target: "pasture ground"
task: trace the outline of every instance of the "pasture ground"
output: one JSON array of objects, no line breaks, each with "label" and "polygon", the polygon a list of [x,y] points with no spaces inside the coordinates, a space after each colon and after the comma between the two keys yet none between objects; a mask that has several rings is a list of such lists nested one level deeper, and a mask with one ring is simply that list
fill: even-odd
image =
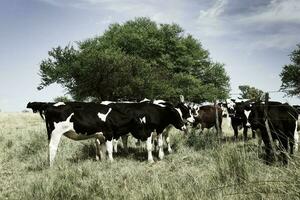
[{"label": "pasture ground", "polygon": [[[263,154],[259,153],[255,140],[232,142],[231,138],[233,134],[227,127],[224,131],[226,140],[219,141],[215,133],[209,132],[202,134],[193,131],[187,136],[173,129],[171,141],[174,153],[167,155],[163,161],[156,160],[152,165],[146,162],[147,154],[145,148],[135,147],[131,140],[129,155],[125,155],[119,147],[120,153],[114,154],[115,161],[111,163],[107,161],[101,162],[95,160],[94,140],[84,141],[73,141],[67,138],[63,138],[58,149],[56,160],[53,168],[48,167],[47,157],[48,147],[45,125],[38,114],[26,113],[0,113],[0,199],[91,199],[211,199],[284,199],[288,200],[300,199],[300,161],[298,151],[287,167],[277,163],[269,166],[264,163]],[[153,156],[157,159],[157,152]]]}]

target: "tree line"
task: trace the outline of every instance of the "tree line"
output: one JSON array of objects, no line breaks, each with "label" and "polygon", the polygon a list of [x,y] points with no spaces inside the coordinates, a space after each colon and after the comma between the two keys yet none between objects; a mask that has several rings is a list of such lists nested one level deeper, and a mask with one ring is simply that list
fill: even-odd
[{"label": "tree line", "polygon": [[[60,84],[74,100],[90,100],[94,101],[111,100],[124,100],[149,98],[154,99],[165,99],[171,101],[176,101],[180,95],[184,95],[187,100],[197,102],[228,98],[230,89],[230,78],[226,72],[222,63],[212,61],[208,50],[203,48],[201,42],[189,34],[185,34],[183,29],[178,24],[158,24],[148,18],[140,17],[122,24],[116,23],[111,24],[103,34],[70,44],[64,47],[60,46],[54,48],[48,52],[49,57],[43,60],[40,65],[41,84],[37,87],[40,90],[54,83]],[[292,96],[299,96],[300,92],[300,44],[290,55],[292,63],[284,66],[280,75],[282,82],[281,90]],[[264,91],[248,85],[240,85],[241,98],[254,99],[260,99]]]}]

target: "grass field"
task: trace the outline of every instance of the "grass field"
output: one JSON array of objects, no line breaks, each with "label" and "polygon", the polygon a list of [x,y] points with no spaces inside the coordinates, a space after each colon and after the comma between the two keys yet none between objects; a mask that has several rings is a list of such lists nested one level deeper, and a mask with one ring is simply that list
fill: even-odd
[{"label": "grass field", "polygon": [[[276,164],[269,166],[265,164],[257,149],[256,140],[233,142],[229,139],[225,142],[219,142],[215,134],[211,132],[200,135],[193,130],[187,137],[176,130],[172,131],[172,144],[174,153],[165,156],[163,161],[156,160],[152,165],[146,162],[147,154],[145,149],[131,145],[129,155],[125,155],[119,147],[120,153],[114,154],[115,161],[111,163],[107,161],[101,162],[95,160],[94,140],[77,142],[64,137],[61,141],[53,169],[47,166],[47,136],[44,123],[38,114],[24,113],[0,113],[0,199],[103,199],[248,199],[300,199],[300,160],[298,151],[287,167]],[[229,138],[234,134],[225,128],[225,136]],[[157,153],[153,153],[156,159]]]}]

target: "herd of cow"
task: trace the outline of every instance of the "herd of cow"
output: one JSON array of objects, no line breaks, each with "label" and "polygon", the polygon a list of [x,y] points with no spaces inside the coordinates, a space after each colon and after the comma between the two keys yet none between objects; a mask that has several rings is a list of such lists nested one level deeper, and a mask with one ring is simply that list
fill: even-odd
[{"label": "herd of cow", "polygon": [[[268,106],[261,102],[242,101],[228,100],[217,105],[206,105],[187,102],[180,102],[175,106],[168,102],[161,100],[157,100],[151,101],[147,99],[137,102],[116,102],[104,101],[100,103],[72,102],[29,102],[26,106],[35,112],[39,112],[41,116],[45,121],[48,136],[49,148],[49,162],[52,167],[60,140],[63,135],[74,140],[82,140],[91,138],[95,138],[96,142],[96,160],[104,159],[107,151],[109,161],[113,159],[113,151],[117,151],[117,140],[121,137],[123,142],[124,150],[127,151],[127,140],[129,132],[135,138],[142,141],[146,141],[146,147],[148,154],[148,161],[153,162],[152,150],[153,134],[155,131],[157,135],[158,157],[162,160],[164,156],[163,145],[164,138],[167,144],[169,153],[172,151],[168,131],[163,132],[172,125],[176,128],[187,133],[187,125],[190,124],[195,127],[200,126],[201,129],[214,127],[222,132],[222,121],[225,117],[229,121],[234,131],[234,137],[238,138],[238,129],[243,127],[244,139],[247,140],[247,131],[250,127],[254,138],[256,134],[259,138],[259,145],[264,142],[268,162],[272,160],[273,156],[272,147],[272,141],[277,140],[282,150],[281,152],[283,164],[287,164],[288,160],[288,149],[292,155],[294,149],[298,150],[298,136],[300,117],[299,118],[300,111],[299,106],[293,106],[276,102],[269,102]],[[268,133],[271,133],[271,141]]]}]

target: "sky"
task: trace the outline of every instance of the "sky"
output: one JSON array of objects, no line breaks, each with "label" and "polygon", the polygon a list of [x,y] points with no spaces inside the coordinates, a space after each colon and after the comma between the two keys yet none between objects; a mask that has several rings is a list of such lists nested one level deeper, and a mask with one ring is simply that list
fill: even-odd
[{"label": "sky", "polygon": [[[283,66],[290,63],[289,55],[296,48],[296,44],[300,43],[300,0],[167,0],[161,1],[153,0],[9,0],[0,0],[0,109],[4,112],[15,112],[24,110],[28,101],[53,101],[54,98],[68,93],[61,86],[54,84],[40,91],[36,89],[40,82],[39,65],[43,59],[48,58],[48,51],[55,47],[68,45],[103,33],[111,23],[123,23],[136,17],[148,17],[158,23],[177,23],[184,29],[186,34],[191,34],[201,42],[204,48],[210,52],[211,59],[225,64],[225,68],[231,79],[231,92],[235,98],[239,85],[250,85],[265,91],[275,91],[279,90],[281,83],[279,75]],[[270,93],[271,99],[294,104],[300,104],[300,98],[291,98],[285,97],[283,93]]]}]

